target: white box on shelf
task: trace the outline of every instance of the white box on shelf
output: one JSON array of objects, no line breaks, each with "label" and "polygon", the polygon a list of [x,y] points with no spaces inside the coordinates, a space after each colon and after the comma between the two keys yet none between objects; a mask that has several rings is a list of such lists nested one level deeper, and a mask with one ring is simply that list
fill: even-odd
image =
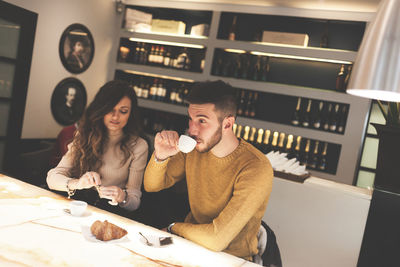
[{"label": "white box on shelf", "polygon": [[152,14],[146,13],[135,9],[129,8],[127,8],[125,12],[125,28],[127,28],[131,29],[136,27],[135,24],[150,25],[147,27],[150,27],[152,20]]},{"label": "white box on shelf", "polygon": [[307,34],[297,33],[278,32],[272,31],[263,31],[262,42],[273,43],[292,45],[295,45],[307,47],[308,45],[309,38]]},{"label": "white box on shelf", "polygon": [[208,36],[209,34],[209,24],[200,24],[192,26],[190,34],[196,36]]},{"label": "white box on shelf", "polygon": [[157,32],[175,34],[185,34],[185,30],[186,26],[182,21],[166,20],[158,19],[153,19],[152,22],[152,32]]}]

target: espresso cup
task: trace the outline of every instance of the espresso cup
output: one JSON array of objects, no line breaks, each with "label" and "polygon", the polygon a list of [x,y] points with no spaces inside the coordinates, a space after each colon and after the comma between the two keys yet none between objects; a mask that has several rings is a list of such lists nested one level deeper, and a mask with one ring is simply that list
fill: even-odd
[{"label": "espresso cup", "polygon": [[87,203],[83,201],[73,200],[70,204],[70,209],[71,215],[76,216],[82,216],[85,212],[87,207]]},{"label": "espresso cup", "polygon": [[183,152],[184,153],[188,153],[192,151],[195,147],[197,143],[196,140],[186,135],[181,135],[179,139],[178,146],[179,150]]}]

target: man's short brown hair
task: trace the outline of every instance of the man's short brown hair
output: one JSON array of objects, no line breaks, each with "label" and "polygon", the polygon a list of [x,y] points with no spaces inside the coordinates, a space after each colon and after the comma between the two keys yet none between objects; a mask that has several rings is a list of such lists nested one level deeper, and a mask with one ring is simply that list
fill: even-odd
[{"label": "man's short brown hair", "polygon": [[194,83],[190,91],[185,100],[187,102],[190,104],[214,104],[220,121],[227,117],[231,116],[236,117],[237,106],[235,92],[237,91],[232,86],[220,80],[215,81],[210,81],[200,82]]}]

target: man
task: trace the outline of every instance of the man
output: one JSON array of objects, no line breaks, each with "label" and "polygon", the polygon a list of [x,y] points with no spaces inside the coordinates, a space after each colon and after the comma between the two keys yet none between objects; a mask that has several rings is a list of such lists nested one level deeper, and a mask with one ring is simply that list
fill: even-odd
[{"label": "man", "polygon": [[236,110],[236,101],[233,88],[221,81],[214,82],[203,82],[195,84],[186,99],[189,103],[189,135],[197,141],[196,149],[187,154],[178,151],[177,143],[179,138],[177,132],[171,131],[163,131],[156,134],[154,145],[155,150],[146,169],[144,179],[144,187],[146,191],[156,192],[172,186],[178,181],[186,178],[190,208],[190,212],[183,223],[177,222],[168,226],[168,231],[188,239],[214,251],[223,251],[252,261],[252,256],[257,254],[257,236],[272,187],[273,171],[271,166],[265,155],[242,139],[238,139],[232,131],[232,127],[235,122]]},{"label": "man", "polygon": [[75,104],[76,98],[76,88],[70,87],[69,87],[65,95],[65,103],[59,106],[58,109],[58,117],[64,125],[70,125],[77,121],[79,119],[79,115],[80,115],[77,110],[77,108]]}]

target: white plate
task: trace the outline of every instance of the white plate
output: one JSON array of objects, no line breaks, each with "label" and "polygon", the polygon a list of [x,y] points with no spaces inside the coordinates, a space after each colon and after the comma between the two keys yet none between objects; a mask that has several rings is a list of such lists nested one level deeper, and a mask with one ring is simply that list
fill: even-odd
[{"label": "white plate", "polygon": [[90,242],[103,243],[111,243],[109,244],[122,243],[129,242],[128,234],[119,239],[115,239],[107,241],[103,241],[98,239],[92,234],[89,226],[83,225],[81,226],[82,232],[82,233],[85,239]]}]

